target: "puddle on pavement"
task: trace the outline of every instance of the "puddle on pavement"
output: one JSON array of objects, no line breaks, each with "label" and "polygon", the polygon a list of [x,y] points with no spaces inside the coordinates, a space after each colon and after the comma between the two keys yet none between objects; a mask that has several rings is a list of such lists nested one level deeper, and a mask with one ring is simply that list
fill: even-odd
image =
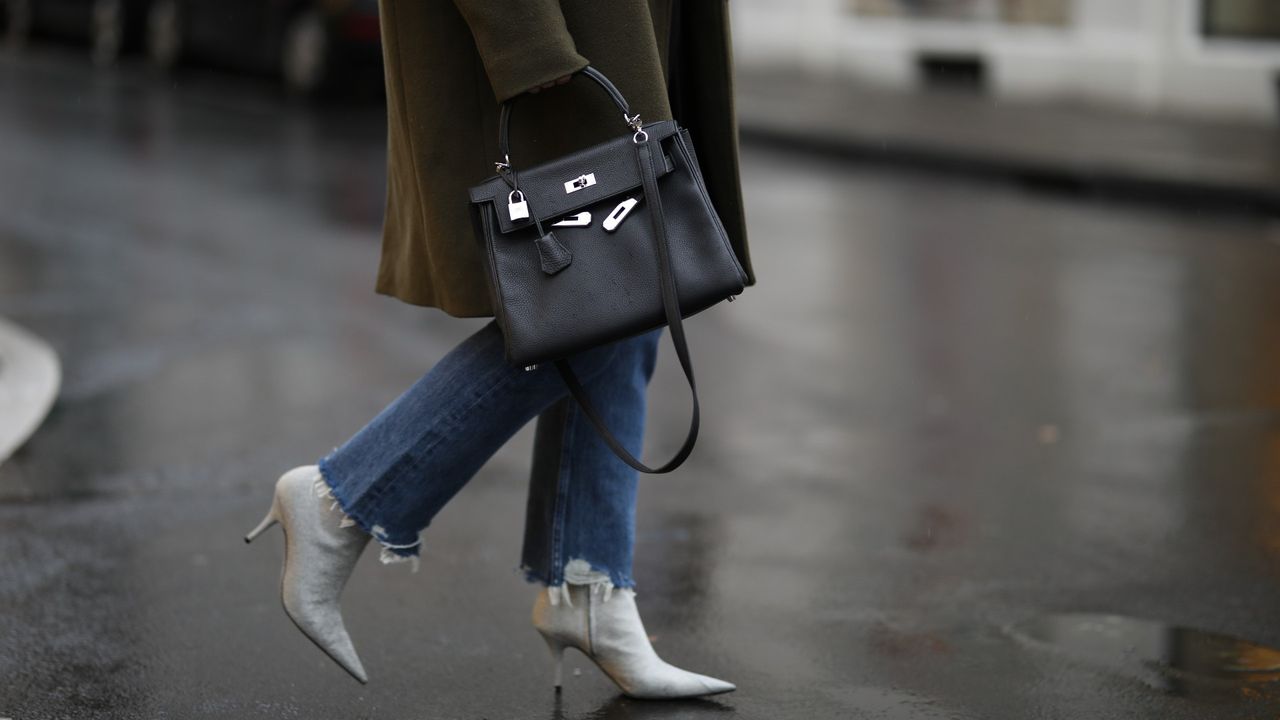
[{"label": "puddle on pavement", "polygon": [[1175,695],[1232,695],[1245,698],[1274,697],[1280,693],[1280,676],[1280,649],[1257,644],[1240,638],[1143,619],[1114,615],[1066,613],[1043,616],[1011,627],[1014,636],[1086,662],[1135,674],[1153,688]]}]

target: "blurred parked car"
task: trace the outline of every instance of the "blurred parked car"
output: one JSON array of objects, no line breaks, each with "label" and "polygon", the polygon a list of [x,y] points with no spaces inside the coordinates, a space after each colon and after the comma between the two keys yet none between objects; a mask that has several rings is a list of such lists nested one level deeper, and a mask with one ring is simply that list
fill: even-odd
[{"label": "blurred parked car", "polygon": [[142,37],[149,0],[0,0],[0,19],[5,31],[5,44],[21,45],[33,34],[54,36],[88,42],[94,62],[101,64],[112,64],[125,50],[139,45]]},{"label": "blurred parked car", "polygon": [[381,86],[381,50],[377,0],[151,0],[146,23],[146,46],[153,64],[168,70],[182,62],[197,60],[237,69],[278,74],[290,90],[305,96],[333,88],[338,81],[362,78]]}]

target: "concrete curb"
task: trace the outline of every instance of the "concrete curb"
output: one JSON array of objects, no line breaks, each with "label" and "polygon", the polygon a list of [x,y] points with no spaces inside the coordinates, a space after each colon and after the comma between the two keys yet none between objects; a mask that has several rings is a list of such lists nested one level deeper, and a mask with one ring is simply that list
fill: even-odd
[{"label": "concrete curb", "polygon": [[31,436],[44,420],[56,399],[61,383],[61,365],[56,352],[44,341],[5,319],[0,317],[0,465],[6,460]]},{"label": "concrete curb", "polygon": [[1280,216],[1280,191],[1250,186],[1195,182],[1112,170],[1105,167],[1082,168],[1038,162],[1014,156],[961,151],[944,145],[904,142],[885,143],[883,139],[796,132],[744,117],[740,121],[740,135],[743,143],[840,159],[884,164],[983,179],[1010,180],[1034,187],[1069,193],[1095,195],[1179,205],[1212,206]]},{"label": "concrete curb", "polygon": [[738,72],[737,107],[742,142],[834,159],[914,168],[960,176],[1021,183],[1045,190],[1179,205],[1217,206],[1232,210],[1280,214],[1280,136],[1271,125],[1135,113],[1065,102],[1001,103],[984,96],[952,93],[895,91],[857,83],[842,78],[778,68]]}]

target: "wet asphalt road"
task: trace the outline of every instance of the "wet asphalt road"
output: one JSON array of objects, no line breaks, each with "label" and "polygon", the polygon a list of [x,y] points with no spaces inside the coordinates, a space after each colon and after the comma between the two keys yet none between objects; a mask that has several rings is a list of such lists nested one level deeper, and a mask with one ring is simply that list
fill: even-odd
[{"label": "wet asphalt road", "polygon": [[[562,697],[552,694],[545,649],[527,620],[534,590],[516,573],[531,435],[528,429],[493,459],[428,530],[421,573],[365,557],[345,595],[346,618],[373,682],[354,683],[290,625],[276,596],[282,545],[278,531],[247,548],[241,536],[265,511],[274,477],[341,442],[481,322],[457,320],[372,294],[383,189],[383,120],[377,108],[307,110],[264,89],[210,77],[165,82],[137,69],[102,75],[58,56],[0,60],[0,313],[46,337],[63,355],[66,387],[46,425],[0,474],[0,717],[35,718],[1263,718],[1280,714],[1280,687],[1270,681],[1278,658],[1262,647],[1211,658],[1184,634],[1152,624],[1114,632],[1044,617],[1077,612],[1126,615],[1280,645],[1280,224],[1273,221],[1028,194],[1014,187],[840,165],[747,147],[743,164],[759,286],[690,322],[706,417],[700,447],[679,475],[642,482],[637,569],[640,611],[666,660],[737,682],[739,691],[702,702],[654,703],[628,700],[577,654]],[[670,352],[656,379],[650,455],[667,453],[680,441],[687,407]]]}]

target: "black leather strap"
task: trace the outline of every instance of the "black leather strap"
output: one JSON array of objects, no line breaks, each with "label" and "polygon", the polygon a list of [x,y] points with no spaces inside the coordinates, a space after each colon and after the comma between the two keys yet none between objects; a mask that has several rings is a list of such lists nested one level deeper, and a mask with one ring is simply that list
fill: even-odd
[{"label": "black leather strap", "polygon": [[[587,66],[578,72],[593,80],[610,94],[613,101],[622,112],[624,117],[630,117],[629,105],[620,91],[607,77],[593,67]],[[499,150],[505,163],[510,164],[509,139],[509,126],[511,110],[515,101],[520,95],[504,101],[500,107],[499,130]]]},{"label": "black leather strap", "polygon": [[673,459],[657,468],[647,466],[630,454],[613,435],[591,403],[587,394],[567,361],[558,359],[555,365],[572,394],[611,450],[631,467],[641,472],[653,474],[668,473],[680,466],[690,454],[696,442],[700,424],[700,412],[695,379],[682,322],[677,289],[671,267],[671,259],[662,207],[657,185],[658,170],[654,163],[662,162],[663,153],[658,140],[636,143],[636,157],[643,182],[644,200],[652,225],[656,248],[664,310],[676,352],[690,389],[692,400],[692,414],[690,426],[684,443]]}]

